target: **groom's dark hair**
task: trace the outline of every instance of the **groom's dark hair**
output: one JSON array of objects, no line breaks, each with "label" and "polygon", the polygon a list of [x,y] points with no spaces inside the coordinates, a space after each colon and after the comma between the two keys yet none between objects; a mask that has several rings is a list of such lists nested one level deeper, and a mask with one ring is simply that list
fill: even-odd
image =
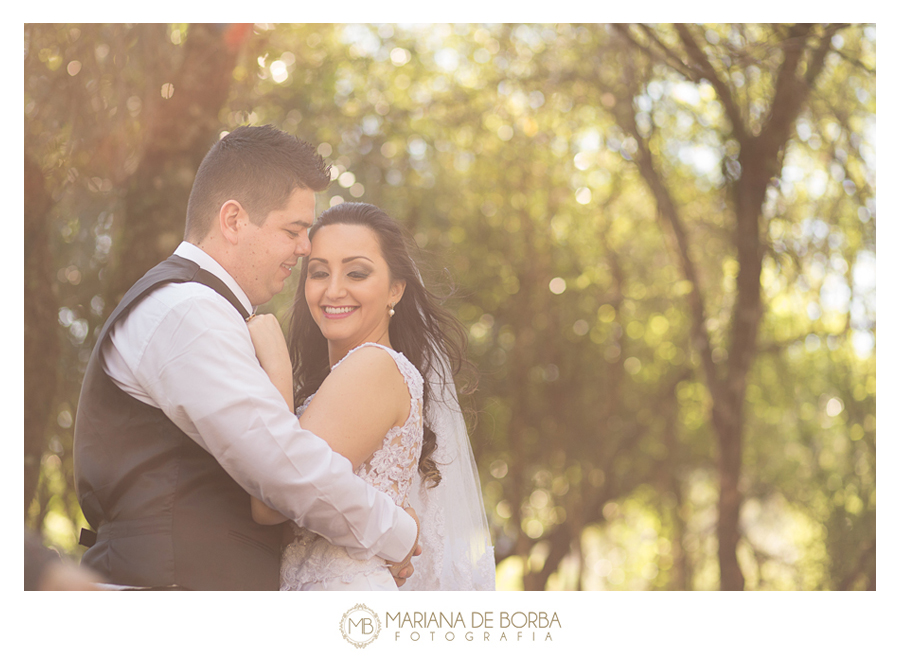
[{"label": "groom's dark hair", "polygon": [[270,212],[284,207],[295,189],[309,189],[317,192],[325,189],[331,181],[330,168],[318,154],[312,145],[269,125],[240,127],[222,137],[208,152],[197,171],[187,206],[185,238],[199,241],[208,234],[214,218],[224,202],[233,199],[241,203],[253,223],[261,225]]}]

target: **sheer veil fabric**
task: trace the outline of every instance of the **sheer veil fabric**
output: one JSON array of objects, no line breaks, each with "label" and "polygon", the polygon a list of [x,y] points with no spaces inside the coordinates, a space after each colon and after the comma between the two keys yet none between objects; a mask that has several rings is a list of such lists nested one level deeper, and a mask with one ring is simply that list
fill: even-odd
[{"label": "sheer veil fabric", "polygon": [[436,487],[428,488],[422,481],[418,471],[410,493],[410,505],[415,509],[420,520],[420,543],[424,554],[414,559],[415,573],[401,589],[417,591],[495,590],[495,570],[494,553],[481,492],[479,477],[448,361],[442,349],[436,349],[437,367],[429,374],[426,385],[430,387],[431,397],[426,422],[436,434],[436,447],[433,457],[442,475],[442,480]]}]

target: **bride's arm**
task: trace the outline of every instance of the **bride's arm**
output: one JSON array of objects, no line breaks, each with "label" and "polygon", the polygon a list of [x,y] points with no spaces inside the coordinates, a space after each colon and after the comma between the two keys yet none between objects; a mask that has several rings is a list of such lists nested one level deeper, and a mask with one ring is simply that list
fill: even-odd
[{"label": "bride's arm", "polygon": [[408,387],[391,356],[379,347],[368,347],[356,351],[328,375],[300,419],[301,426],[324,439],[334,450],[350,460],[355,470],[380,448],[388,430],[405,422],[410,410],[410,399]]},{"label": "bride's arm", "polygon": [[276,317],[270,314],[253,317],[247,324],[257,357],[262,367],[285,400],[289,408],[293,410],[293,379],[292,366],[283,333]]},{"label": "bride's arm", "polygon": [[[262,367],[281,394],[289,408],[293,410],[293,379],[291,363],[285,340],[280,325],[274,315],[267,314],[253,317],[248,323],[249,332],[258,358]],[[257,498],[251,496],[251,514],[254,522],[265,525],[274,525],[289,520],[279,512],[270,508]]]},{"label": "bride's arm", "polygon": [[[325,440],[334,450],[350,460],[355,470],[380,447],[388,430],[404,423],[411,407],[408,388],[391,356],[380,348],[371,347],[356,351],[326,378],[300,419],[300,425]],[[272,315],[260,315],[250,320],[248,327],[260,363],[289,406],[293,408],[293,374],[288,350],[278,320]],[[269,525],[284,522],[286,518],[257,499],[251,497],[251,512],[256,523]]]},{"label": "bride's arm", "polygon": [[[355,470],[381,447],[385,436],[392,427],[402,425],[409,413],[410,400],[407,386],[391,357],[378,347],[359,350],[327,376],[299,420],[301,426],[325,440],[333,450],[347,458]],[[251,512],[256,523],[269,525],[283,522],[286,518],[257,499],[251,497]]]},{"label": "bride's arm", "polygon": [[251,496],[251,515],[254,522],[263,525],[276,525],[284,522],[289,519],[279,512],[269,507],[259,499]]}]

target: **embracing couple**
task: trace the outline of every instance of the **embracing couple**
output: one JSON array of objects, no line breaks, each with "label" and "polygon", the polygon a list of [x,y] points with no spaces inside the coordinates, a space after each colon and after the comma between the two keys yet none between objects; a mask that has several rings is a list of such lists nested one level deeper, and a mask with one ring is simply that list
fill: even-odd
[{"label": "embracing couple", "polygon": [[[357,203],[338,204],[315,218],[315,193],[330,184],[330,170],[310,144],[270,127],[244,126],[223,137],[207,154],[197,173],[188,203],[185,238],[171,257],[148,272],[126,294],[100,332],[85,375],[75,427],[75,477],[79,502],[93,531],[82,532],[82,542],[90,546],[81,561],[114,587],[207,590],[397,590],[494,589],[494,559],[476,472],[452,377],[464,355],[459,324],[424,286],[399,225],[378,207]],[[252,312],[279,292],[301,257],[302,265],[287,341],[275,317]]]}]

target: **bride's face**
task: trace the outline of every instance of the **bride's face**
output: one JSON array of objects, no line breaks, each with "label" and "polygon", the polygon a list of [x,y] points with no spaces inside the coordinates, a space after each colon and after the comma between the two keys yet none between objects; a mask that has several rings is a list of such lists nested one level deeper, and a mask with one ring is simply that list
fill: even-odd
[{"label": "bride's face", "polygon": [[314,320],[331,346],[346,351],[366,342],[380,342],[387,344],[390,303],[396,304],[402,296],[405,286],[402,282],[392,281],[388,265],[383,256],[376,232],[365,226],[345,224],[333,224],[319,229],[312,238],[305,292],[307,304]]}]

